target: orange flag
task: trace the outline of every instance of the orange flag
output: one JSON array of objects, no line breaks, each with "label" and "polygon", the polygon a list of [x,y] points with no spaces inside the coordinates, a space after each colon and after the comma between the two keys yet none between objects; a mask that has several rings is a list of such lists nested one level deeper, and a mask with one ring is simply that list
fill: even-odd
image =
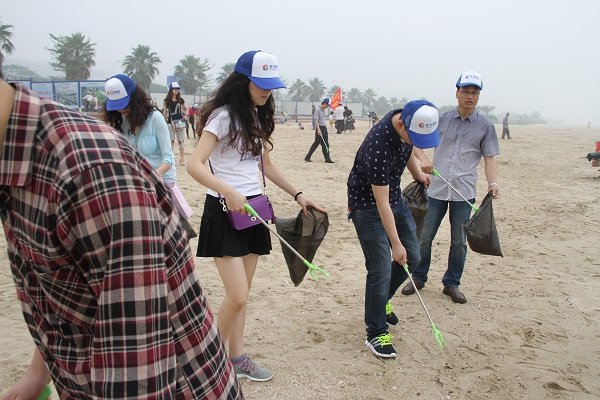
[{"label": "orange flag", "polygon": [[341,88],[338,88],[338,89],[334,95],[332,97],[330,101],[330,105],[331,109],[335,110],[342,101],[342,92]]}]

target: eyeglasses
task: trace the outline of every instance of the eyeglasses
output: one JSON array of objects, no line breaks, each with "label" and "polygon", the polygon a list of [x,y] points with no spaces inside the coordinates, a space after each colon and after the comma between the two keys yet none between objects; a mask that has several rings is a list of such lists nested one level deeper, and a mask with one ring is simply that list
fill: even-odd
[{"label": "eyeglasses", "polygon": [[480,91],[476,90],[470,90],[472,91],[460,89],[459,92],[460,93],[467,96],[478,96],[480,95]]}]

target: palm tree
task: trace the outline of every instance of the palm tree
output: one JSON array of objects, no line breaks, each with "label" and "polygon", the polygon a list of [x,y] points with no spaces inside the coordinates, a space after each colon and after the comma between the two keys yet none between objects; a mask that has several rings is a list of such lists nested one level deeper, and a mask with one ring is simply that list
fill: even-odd
[{"label": "palm tree", "polygon": [[50,37],[54,44],[53,47],[47,49],[53,54],[54,62],[49,62],[55,71],[64,71],[66,80],[86,80],[90,78],[90,68],[96,65],[94,58],[96,51],[95,49],[96,43],[92,43],[80,31],[67,36],[57,36],[50,33]]},{"label": "palm tree", "polygon": [[383,96],[379,96],[375,101],[373,105],[374,110],[381,115],[383,115],[390,111],[391,106],[387,98]]},{"label": "palm tree", "polygon": [[291,100],[296,102],[305,100],[308,94],[309,88],[306,83],[299,79],[296,79],[288,89],[288,93],[292,96]]},{"label": "palm tree", "polygon": [[209,81],[207,73],[211,68],[208,59],[201,60],[201,59],[192,55],[186,55],[175,67],[174,74],[177,78],[180,85],[185,93],[196,95],[199,89],[200,95],[206,87]]},{"label": "palm tree", "polygon": [[10,39],[12,36],[12,30],[13,26],[8,24],[0,24],[0,65],[2,65],[4,60],[4,55],[3,53],[7,54],[11,54],[14,50],[14,46]]},{"label": "palm tree", "polygon": [[481,105],[476,108],[478,109],[480,113],[484,114],[492,123],[496,123],[497,121],[497,117],[491,113],[495,110],[495,106],[489,106]]},{"label": "palm tree", "polygon": [[362,93],[356,88],[351,88],[346,94],[346,102],[362,102]]},{"label": "palm tree", "polygon": [[366,108],[370,108],[372,107],[377,96],[377,95],[373,89],[369,88],[363,92],[363,103],[368,107]]},{"label": "palm tree", "polygon": [[315,77],[308,81],[309,93],[309,101],[318,101],[323,98],[326,89],[324,83],[319,78]]},{"label": "palm tree", "polygon": [[221,83],[230,76],[233,71],[234,71],[235,63],[226,63],[221,67],[221,71],[217,77],[215,81],[218,86]]},{"label": "palm tree", "polygon": [[151,52],[149,46],[143,45],[138,45],[137,47],[133,48],[131,54],[126,56],[121,66],[124,68],[124,73],[128,75],[141,87],[148,90],[154,78],[158,73],[159,71],[156,65],[162,62],[155,52]]}]

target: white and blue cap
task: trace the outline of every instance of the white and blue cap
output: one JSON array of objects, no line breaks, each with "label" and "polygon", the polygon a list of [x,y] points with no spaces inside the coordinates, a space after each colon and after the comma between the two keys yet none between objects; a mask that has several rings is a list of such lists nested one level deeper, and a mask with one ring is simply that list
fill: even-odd
[{"label": "white and blue cap", "polygon": [[436,147],[439,143],[439,114],[435,105],[425,100],[415,100],[407,103],[404,107],[401,115],[402,121],[407,130],[410,139],[413,145],[419,148],[427,148]]},{"label": "white and blue cap", "polygon": [[481,76],[482,75],[475,71],[466,71],[461,74],[458,79],[456,83],[456,87],[472,86],[476,86],[481,90],[483,89],[483,85]]},{"label": "white and blue cap", "polygon": [[107,98],[106,103],[106,109],[109,111],[113,111],[126,109],[130,100],[130,96],[136,88],[136,84],[129,76],[122,74],[118,74],[109,78],[105,83],[105,93]]},{"label": "white and blue cap", "polygon": [[278,64],[276,57],[269,53],[258,50],[259,51],[249,51],[240,56],[234,67],[234,71],[247,76],[255,85],[264,90],[272,90],[286,87],[279,77]]}]

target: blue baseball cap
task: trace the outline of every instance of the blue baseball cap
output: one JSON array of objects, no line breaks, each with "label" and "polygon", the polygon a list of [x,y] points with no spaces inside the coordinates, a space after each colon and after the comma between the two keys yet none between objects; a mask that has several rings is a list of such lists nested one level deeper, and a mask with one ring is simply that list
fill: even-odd
[{"label": "blue baseball cap", "polygon": [[427,148],[436,147],[439,143],[439,114],[435,105],[425,100],[415,100],[407,103],[404,107],[401,115],[402,121],[407,131],[412,144],[418,148]]},{"label": "blue baseball cap", "polygon": [[481,74],[475,71],[466,71],[461,74],[458,79],[456,83],[457,88],[458,87],[471,86],[475,86],[482,90],[483,86]]},{"label": "blue baseball cap", "polygon": [[323,99],[321,104],[328,104],[329,106],[330,100],[329,98],[325,98]]},{"label": "blue baseball cap", "polygon": [[122,74],[118,74],[109,78],[105,83],[105,93],[107,98],[106,103],[106,109],[109,111],[113,111],[126,109],[130,100],[130,96],[136,88],[136,84],[129,76]]},{"label": "blue baseball cap", "polygon": [[286,87],[279,77],[278,64],[276,57],[270,53],[259,51],[249,51],[240,56],[233,70],[246,76],[258,87],[264,90],[272,90]]}]

